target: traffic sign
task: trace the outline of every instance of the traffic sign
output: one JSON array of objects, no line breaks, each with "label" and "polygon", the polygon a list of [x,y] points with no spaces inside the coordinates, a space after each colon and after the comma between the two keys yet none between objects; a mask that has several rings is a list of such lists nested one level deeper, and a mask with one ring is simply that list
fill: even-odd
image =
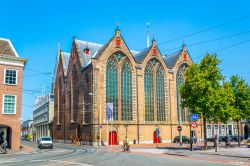
[{"label": "traffic sign", "polygon": [[191,121],[190,127],[193,128],[198,128],[198,126],[196,122],[197,121],[193,121],[192,123]]},{"label": "traffic sign", "polygon": [[198,121],[198,114],[192,114],[191,117],[191,121]]},{"label": "traffic sign", "polygon": [[182,128],[179,124],[179,126],[177,126],[177,130],[180,131],[182,130]]}]

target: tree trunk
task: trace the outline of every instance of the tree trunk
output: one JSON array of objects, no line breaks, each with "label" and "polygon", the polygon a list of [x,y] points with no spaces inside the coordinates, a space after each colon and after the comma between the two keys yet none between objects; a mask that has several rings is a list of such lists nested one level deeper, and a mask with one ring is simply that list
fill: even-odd
[{"label": "tree trunk", "polygon": [[205,150],[209,149],[207,147],[207,135],[206,131],[207,133],[206,128],[206,119],[203,117],[204,133],[204,146]]},{"label": "tree trunk", "polygon": [[239,125],[240,121],[237,121],[237,125],[238,133],[238,145],[240,148],[240,142],[241,144],[240,138],[240,134]]}]

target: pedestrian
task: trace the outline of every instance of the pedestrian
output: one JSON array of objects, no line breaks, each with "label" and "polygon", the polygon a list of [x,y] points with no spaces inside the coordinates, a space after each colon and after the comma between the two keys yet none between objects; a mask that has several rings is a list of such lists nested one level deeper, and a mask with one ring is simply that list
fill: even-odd
[{"label": "pedestrian", "polygon": [[72,135],[70,136],[71,142],[72,145],[74,142]]},{"label": "pedestrian", "polygon": [[81,147],[82,144],[82,136],[80,134],[79,141]]},{"label": "pedestrian", "polygon": [[3,142],[4,144],[4,134],[3,130],[0,134],[0,146]]},{"label": "pedestrian", "polygon": [[75,138],[75,142],[78,147],[79,141],[79,139],[77,135]]}]

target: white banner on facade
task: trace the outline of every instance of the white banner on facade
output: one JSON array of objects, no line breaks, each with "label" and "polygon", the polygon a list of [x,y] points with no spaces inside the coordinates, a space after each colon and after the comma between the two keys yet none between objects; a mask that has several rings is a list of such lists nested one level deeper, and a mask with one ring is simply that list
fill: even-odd
[{"label": "white banner on facade", "polygon": [[106,120],[109,121],[113,121],[113,103],[106,103]]}]

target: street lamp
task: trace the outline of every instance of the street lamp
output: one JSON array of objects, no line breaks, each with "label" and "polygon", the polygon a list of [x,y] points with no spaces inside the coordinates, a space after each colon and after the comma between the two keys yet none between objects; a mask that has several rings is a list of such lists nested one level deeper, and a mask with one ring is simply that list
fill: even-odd
[{"label": "street lamp", "polygon": [[[101,124],[102,126],[101,120],[102,116],[101,118],[101,95],[99,98],[99,105],[100,103],[99,112],[99,127],[98,125],[99,131],[99,146],[101,146],[101,142],[102,136],[101,138],[102,133],[101,132],[101,126],[102,128]],[[90,96],[95,96],[95,94],[93,93],[89,93]]]}]

